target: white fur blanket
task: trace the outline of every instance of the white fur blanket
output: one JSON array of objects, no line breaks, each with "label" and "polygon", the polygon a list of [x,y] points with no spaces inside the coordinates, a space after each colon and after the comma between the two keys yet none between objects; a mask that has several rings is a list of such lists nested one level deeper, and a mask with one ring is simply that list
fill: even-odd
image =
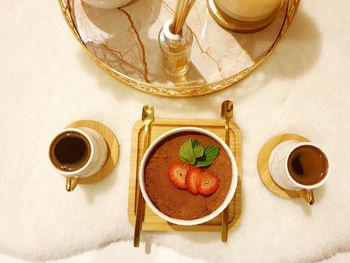
[{"label": "white fur blanket", "polygon": [[[29,260],[45,260],[65,257],[131,237],[134,232],[127,219],[127,199],[131,130],[133,124],[140,116],[142,104],[153,103],[158,117],[215,118],[219,116],[220,104],[225,99],[232,99],[235,103],[236,121],[241,128],[243,136],[243,208],[240,226],[230,234],[228,245],[221,244],[219,233],[142,234],[144,238],[192,257],[218,262],[301,262],[325,258],[337,252],[350,250],[350,179],[349,174],[350,136],[350,75],[350,30],[349,2],[345,0],[335,2],[310,0],[303,4],[287,36],[267,62],[248,78],[234,87],[215,95],[190,99],[170,99],[151,96],[124,86],[104,73],[84,53],[65,24],[56,1],[37,1],[23,0],[20,4],[15,1],[3,1],[0,11],[1,53],[0,77],[1,83],[0,177],[0,251]],[[298,133],[323,146],[329,154],[332,164],[332,173],[327,185],[316,192],[316,204],[309,208],[300,201],[279,199],[267,190],[260,181],[257,170],[257,155],[264,142],[274,135],[287,132]],[[64,179],[51,168],[48,158],[48,145],[54,134],[69,123],[79,119],[92,119],[100,121],[111,127],[118,137],[121,147],[119,163],[112,175],[97,185],[78,186],[73,193],[66,193]]]}]

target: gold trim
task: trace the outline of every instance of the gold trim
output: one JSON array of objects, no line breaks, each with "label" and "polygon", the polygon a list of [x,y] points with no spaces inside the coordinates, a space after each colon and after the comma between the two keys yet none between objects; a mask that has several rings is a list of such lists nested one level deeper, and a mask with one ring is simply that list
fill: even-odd
[{"label": "gold trim", "polygon": [[131,78],[121,73],[114,70],[97,58],[86,46],[82,40],[77,30],[74,20],[72,9],[73,9],[72,0],[59,0],[62,13],[70,29],[80,43],[88,53],[91,58],[104,70],[111,76],[132,87],[150,94],[168,97],[192,97],[205,95],[220,91],[236,83],[246,77],[266,60],[277,45],[289,27],[299,6],[300,0],[289,0],[284,21],[281,30],[272,46],[265,52],[255,64],[247,68],[236,74],[222,80],[208,84],[172,88],[165,86],[155,85],[137,80]]},{"label": "gold trim", "polygon": [[66,179],[66,191],[69,192],[73,191],[75,189],[79,182],[79,177],[75,176],[67,176],[65,177]]}]

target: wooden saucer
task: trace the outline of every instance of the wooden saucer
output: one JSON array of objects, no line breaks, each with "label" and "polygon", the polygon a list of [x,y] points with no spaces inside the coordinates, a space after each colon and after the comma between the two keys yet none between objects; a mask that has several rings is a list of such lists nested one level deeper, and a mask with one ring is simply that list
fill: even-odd
[{"label": "wooden saucer", "polygon": [[281,143],[286,141],[291,140],[302,142],[308,142],[309,140],[302,136],[294,134],[283,134],[272,138],[267,142],[265,144],[262,148],[259,154],[258,159],[258,170],[260,178],[264,184],[266,188],[276,195],[283,198],[291,199],[296,198],[300,198],[299,192],[292,190],[288,190],[281,187],[274,182],[270,173],[269,168],[269,158],[271,153],[276,146]]},{"label": "wooden saucer", "polygon": [[79,178],[79,184],[93,184],[98,182],[102,180],[106,177],[112,172],[118,161],[119,155],[119,144],[117,139],[115,135],[112,130],[103,124],[99,122],[91,120],[79,120],[68,125],[66,128],[75,128],[84,127],[92,129],[98,132],[102,135],[106,142],[108,151],[108,156],[106,162],[102,168],[95,174],[91,176]]}]

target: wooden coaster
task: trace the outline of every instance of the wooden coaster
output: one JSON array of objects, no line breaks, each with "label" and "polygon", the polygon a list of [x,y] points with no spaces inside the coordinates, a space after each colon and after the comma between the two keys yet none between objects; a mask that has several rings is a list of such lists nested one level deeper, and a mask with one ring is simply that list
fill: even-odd
[{"label": "wooden coaster", "polygon": [[272,138],[263,146],[259,154],[258,161],[258,170],[260,178],[264,184],[271,192],[280,197],[289,199],[296,198],[301,198],[297,191],[284,189],[275,183],[270,173],[269,168],[269,158],[271,153],[276,146],[281,143],[286,141],[291,140],[302,142],[308,142],[309,140],[302,136],[294,134],[283,134]]},{"label": "wooden coaster", "polygon": [[79,184],[93,184],[98,182],[102,180],[106,177],[112,172],[118,161],[119,155],[119,144],[117,139],[115,135],[112,130],[103,124],[99,122],[91,120],[79,120],[68,125],[67,128],[75,128],[84,127],[92,129],[98,132],[102,135],[105,140],[107,145],[108,155],[106,162],[102,168],[95,174],[91,176],[87,177],[83,177],[79,178]]}]

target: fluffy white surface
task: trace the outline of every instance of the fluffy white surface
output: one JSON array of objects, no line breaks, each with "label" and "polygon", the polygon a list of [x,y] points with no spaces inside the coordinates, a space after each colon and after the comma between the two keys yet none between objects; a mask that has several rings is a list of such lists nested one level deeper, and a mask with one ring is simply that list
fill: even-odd
[{"label": "fluffy white surface", "polygon": [[[228,245],[221,243],[219,233],[142,234],[145,240],[168,247],[188,256],[209,261],[227,262],[301,262],[325,258],[337,252],[350,250],[350,179],[349,175],[350,135],[349,78],[350,60],[349,1],[341,0],[336,2],[309,0],[303,4],[287,36],[267,62],[248,78],[235,87],[215,95],[191,99],[169,99],[150,96],[124,86],[105,74],[89,59],[73,37],[61,16],[57,1],[3,1],[0,11],[1,53],[1,110],[0,207],[0,249],[5,253],[30,260],[43,260],[65,257],[102,246],[121,239],[131,239],[133,231],[127,220],[127,195],[129,171],[130,143],[132,125],[139,118],[142,104],[153,103],[158,117],[218,118],[221,101],[231,99],[235,102],[236,120],[243,132],[243,208],[240,227],[230,233]],[[326,186],[316,192],[316,204],[309,208],[299,200],[291,201],[277,198],[264,187],[258,176],[256,165],[258,152],[266,140],[275,135],[287,132],[298,133],[321,145],[328,151],[332,164],[332,176]],[[93,119],[103,122],[114,130],[121,144],[120,161],[113,174],[97,185],[79,186],[73,193],[67,193],[64,188],[65,180],[50,167],[47,154],[49,142],[54,134],[69,123],[79,119]]]}]

